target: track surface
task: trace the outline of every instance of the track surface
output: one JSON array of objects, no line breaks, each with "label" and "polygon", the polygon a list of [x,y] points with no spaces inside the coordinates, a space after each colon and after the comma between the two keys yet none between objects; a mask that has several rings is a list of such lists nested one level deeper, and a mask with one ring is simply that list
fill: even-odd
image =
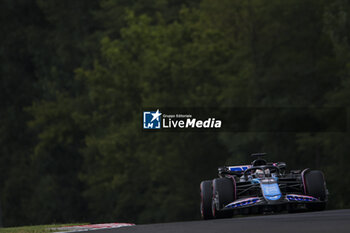
[{"label": "track surface", "polygon": [[346,210],[337,210],[289,214],[269,215],[258,216],[227,219],[210,220],[204,221],[177,222],[169,223],[155,224],[139,225],[130,227],[92,231],[91,233],[226,233],[230,232],[259,233],[297,233],[301,232],[314,233],[321,233],[325,232],[330,233],[350,233],[350,209]]}]

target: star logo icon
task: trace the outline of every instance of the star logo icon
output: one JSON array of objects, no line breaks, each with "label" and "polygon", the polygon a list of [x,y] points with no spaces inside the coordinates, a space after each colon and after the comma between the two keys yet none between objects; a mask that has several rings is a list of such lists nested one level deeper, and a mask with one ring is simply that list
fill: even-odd
[{"label": "star logo icon", "polygon": [[162,113],[159,112],[159,110],[158,108],[156,112],[151,114],[153,117],[151,121],[152,122],[155,120],[159,121],[159,115],[160,117]]}]

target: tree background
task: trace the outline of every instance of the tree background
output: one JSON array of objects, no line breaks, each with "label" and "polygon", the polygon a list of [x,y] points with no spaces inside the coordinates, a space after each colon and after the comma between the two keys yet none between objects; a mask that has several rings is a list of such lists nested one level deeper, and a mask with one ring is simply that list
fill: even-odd
[{"label": "tree background", "polygon": [[[216,177],[216,167],[225,164],[247,163],[251,152],[268,152],[270,160],[284,161],[293,169],[306,167],[315,168],[325,171],[330,198],[329,208],[350,208],[350,173],[347,167],[350,162],[350,136],[348,132],[293,133],[277,132],[255,132],[253,123],[249,132],[233,133],[188,132],[176,133],[145,133],[141,131],[140,115],[144,107],[303,107],[350,107],[350,41],[350,2],[342,0],[290,0],[286,1],[268,0],[180,0],[149,0],[145,1],[107,0],[1,0],[0,5],[0,78],[0,202],[4,226],[53,223],[122,221],[145,223],[199,219],[199,184],[201,180]],[[272,123],[257,115],[255,120],[267,124]]]}]

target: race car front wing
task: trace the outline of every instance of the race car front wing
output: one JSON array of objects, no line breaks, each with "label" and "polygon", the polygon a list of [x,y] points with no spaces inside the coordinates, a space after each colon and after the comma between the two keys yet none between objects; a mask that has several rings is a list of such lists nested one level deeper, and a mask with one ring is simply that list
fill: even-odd
[{"label": "race car front wing", "polygon": [[226,205],[222,210],[228,210],[244,208],[253,206],[262,205],[278,205],[292,203],[302,204],[315,203],[323,203],[323,201],[320,201],[318,198],[310,196],[297,194],[285,194],[287,195],[282,195],[280,199],[279,200],[275,200],[273,201],[267,200],[263,197],[256,197],[242,198],[235,201]]}]

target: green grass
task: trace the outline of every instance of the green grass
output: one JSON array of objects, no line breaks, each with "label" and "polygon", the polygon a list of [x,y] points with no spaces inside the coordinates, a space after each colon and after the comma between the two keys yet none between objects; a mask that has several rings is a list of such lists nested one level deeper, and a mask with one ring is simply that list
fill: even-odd
[{"label": "green grass", "polygon": [[80,225],[89,224],[87,223],[76,223],[74,224],[66,224],[44,225],[30,226],[16,227],[12,227],[0,228],[0,233],[45,233],[56,232],[59,230],[53,230],[50,228],[56,228],[65,226],[76,225]]}]

